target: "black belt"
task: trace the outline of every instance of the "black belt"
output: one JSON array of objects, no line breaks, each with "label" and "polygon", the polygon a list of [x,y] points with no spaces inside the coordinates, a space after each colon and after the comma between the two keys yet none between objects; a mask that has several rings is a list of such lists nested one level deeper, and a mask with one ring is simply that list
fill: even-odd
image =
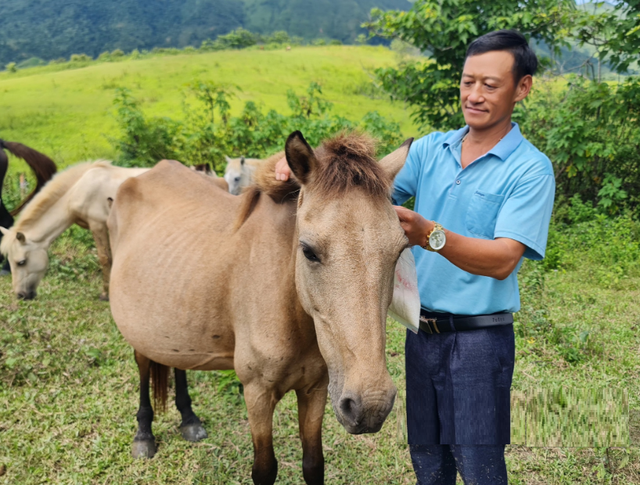
[{"label": "black belt", "polygon": [[420,315],[420,329],[428,334],[450,332],[471,330],[483,328],[513,324],[513,314],[506,312],[487,315],[467,316],[463,316],[446,313],[428,312],[421,308]]}]

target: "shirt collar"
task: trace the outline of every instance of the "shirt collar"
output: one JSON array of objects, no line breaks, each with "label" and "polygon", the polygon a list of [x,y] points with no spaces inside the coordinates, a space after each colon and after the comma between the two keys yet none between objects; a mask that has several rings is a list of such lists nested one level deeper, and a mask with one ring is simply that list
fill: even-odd
[{"label": "shirt collar", "polygon": [[[518,123],[512,122],[512,128],[507,135],[498,142],[487,154],[491,154],[504,161],[513,153],[520,144],[523,139]],[[462,140],[469,130],[468,125],[458,130],[449,132],[443,141],[443,147],[454,145]]]}]

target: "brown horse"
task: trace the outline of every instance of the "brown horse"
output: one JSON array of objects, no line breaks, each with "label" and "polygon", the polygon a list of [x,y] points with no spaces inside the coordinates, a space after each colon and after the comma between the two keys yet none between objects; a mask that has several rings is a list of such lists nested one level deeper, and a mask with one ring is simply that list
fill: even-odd
[{"label": "brown horse", "polygon": [[[13,226],[14,220],[13,216],[19,213],[23,208],[57,171],[55,163],[47,156],[35,150],[20,143],[4,141],[0,139],[0,227],[9,228]],[[2,191],[4,179],[8,168],[8,158],[4,150],[6,149],[15,156],[24,160],[33,171],[36,178],[36,185],[31,193],[16,207],[11,212],[6,209],[2,200]],[[11,271],[7,260],[5,261],[0,274],[5,274]],[[0,264],[4,258],[0,253]],[[0,232],[0,242],[4,234]]]},{"label": "brown horse", "polygon": [[313,151],[298,131],[288,138],[284,152],[296,179],[288,182],[275,181],[274,167],[281,154],[267,160],[257,175],[257,184],[239,197],[230,195],[176,162],[162,161],[153,170],[121,184],[108,221],[114,257],[111,278],[111,311],[122,334],[133,347],[140,374],[139,428],[133,444],[133,456],[154,456],[156,449],[151,427],[153,414],[148,392],[151,373],[156,403],[164,405],[168,366],[176,368],[176,404],[182,415],[181,434],[192,442],[207,436],[191,406],[184,369],[234,369],[242,383],[254,447],[253,481],[257,484],[274,484],[278,469],[272,442],[272,417],[276,404],[290,389],[297,393],[304,478],[307,484],[324,484],[324,462],[321,439],[321,426],[328,389],[337,419],[350,434],[378,432],[391,409],[397,392],[387,371],[385,359],[385,322],[392,296],[395,263],[408,243],[389,198],[392,182],[408,154],[410,140],[377,164],[371,140],[362,135],[340,135]]}]

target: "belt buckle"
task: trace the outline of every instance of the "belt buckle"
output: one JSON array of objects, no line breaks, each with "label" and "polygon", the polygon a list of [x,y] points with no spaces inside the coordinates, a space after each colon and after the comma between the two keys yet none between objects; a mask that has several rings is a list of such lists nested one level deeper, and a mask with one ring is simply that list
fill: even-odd
[{"label": "belt buckle", "polygon": [[[439,334],[440,332],[437,325],[437,319],[433,318],[428,318],[421,316],[420,319],[424,324],[425,322],[429,334],[433,334],[434,332]],[[433,325],[433,330],[432,328]]]}]

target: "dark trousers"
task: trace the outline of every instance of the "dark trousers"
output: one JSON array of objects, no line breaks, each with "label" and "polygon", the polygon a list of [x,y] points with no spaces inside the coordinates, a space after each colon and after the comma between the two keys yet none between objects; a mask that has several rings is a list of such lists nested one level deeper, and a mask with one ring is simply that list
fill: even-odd
[{"label": "dark trousers", "polygon": [[[418,475],[419,485],[434,483],[455,483],[456,467],[467,484],[477,485],[506,483],[506,468],[504,464],[504,445],[510,443],[510,389],[514,366],[515,342],[512,324],[496,327],[467,331],[433,334],[407,332],[406,344],[407,412],[408,435],[415,471],[426,470],[425,476]],[[494,470],[494,474],[480,481],[470,470]],[[442,471],[442,481],[427,481],[438,469]]]}]

